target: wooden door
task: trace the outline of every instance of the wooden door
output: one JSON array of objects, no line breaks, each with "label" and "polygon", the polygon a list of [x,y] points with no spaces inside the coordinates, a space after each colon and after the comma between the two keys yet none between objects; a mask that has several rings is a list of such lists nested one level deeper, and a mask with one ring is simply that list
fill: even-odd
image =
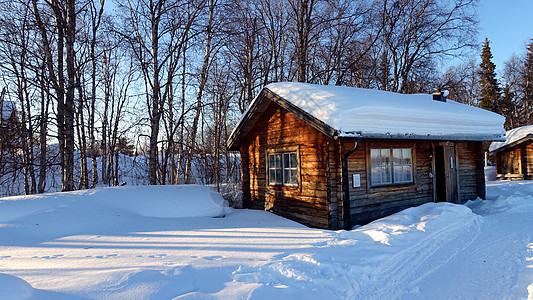
[{"label": "wooden door", "polygon": [[446,190],[446,201],[453,203],[458,203],[457,173],[457,167],[455,151],[455,146],[444,146],[443,152],[445,180]]}]

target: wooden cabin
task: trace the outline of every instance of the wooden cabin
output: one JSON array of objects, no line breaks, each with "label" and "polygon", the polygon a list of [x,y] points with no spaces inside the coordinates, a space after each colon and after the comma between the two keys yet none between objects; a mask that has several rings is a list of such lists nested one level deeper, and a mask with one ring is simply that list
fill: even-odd
[{"label": "wooden cabin", "polygon": [[490,154],[494,156],[494,160],[496,167],[496,178],[501,179],[517,180],[532,179],[533,171],[533,125],[530,125],[509,130],[506,134],[506,140],[503,142],[493,142],[489,148]]},{"label": "wooden cabin", "polygon": [[406,95],[366,89],[314,85],[301,83],[275,83],[266,86],[251,104],[228,140],[228,149],[241,152],[243,204],[246,208],[266,210],[309,226],[328,229],[351,228],[394,213],[409,207],[436,201],[463,203],[470,199],[485,198],[484,165],[481,145],[483,141],[504,140],[503,117],[494,113],[448,100],[442,95]]}]

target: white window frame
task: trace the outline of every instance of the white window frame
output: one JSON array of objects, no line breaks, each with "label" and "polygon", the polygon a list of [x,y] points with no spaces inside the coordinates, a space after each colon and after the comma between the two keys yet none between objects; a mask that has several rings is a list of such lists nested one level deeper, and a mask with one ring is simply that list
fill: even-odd
[{"label": "white window frame", "polygon": [[[288,151],[286,152],[277,152],[267,153],[267,181],[269,186],[278,186],[299,187],[299,162],[298,151]],[[293,159],[290,157],[293,156]]]},{"label": "white window frame", "polygon": [[[393,186],[413,184],[414,182],[414,160],[412,148],[403,147],[401,148],[376,148],[370,148],[370,184],[372,187]],[[402,180],[395,175],[398,168],[404,169],[409,167],[409,180]],[[407,157],[403,157],[408,150],[409,154],[409,163],[394,163],[394,155],[400,154],[400,160],[402,161]],[[372,158],[373,153],[385,158],[386,159],[381,159],[381,163],[377,164],[373,163]],[[379,181],[374,177],[379,173],[381,177]],[[380,168],[381,172],[375,172],[375,170]]]}]

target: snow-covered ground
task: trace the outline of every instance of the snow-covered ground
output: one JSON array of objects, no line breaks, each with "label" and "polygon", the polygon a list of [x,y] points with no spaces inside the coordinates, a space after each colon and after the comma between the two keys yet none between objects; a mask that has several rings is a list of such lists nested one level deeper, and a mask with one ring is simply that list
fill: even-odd
[{"label": "snow-covered ground", "polygon": [[510,182],[488,182],[488,201],[472,201],[464,205],[432,203],[409,209],[350,231],[332,231],[312,229],[263,211],[230,210],[219,196],[208,188],[197,186],[132,187],[106,188],[68,193],[0,198],[0,298],[13,299],[173,299],[394,299],[533,299],[533,182],[520,181]]}]

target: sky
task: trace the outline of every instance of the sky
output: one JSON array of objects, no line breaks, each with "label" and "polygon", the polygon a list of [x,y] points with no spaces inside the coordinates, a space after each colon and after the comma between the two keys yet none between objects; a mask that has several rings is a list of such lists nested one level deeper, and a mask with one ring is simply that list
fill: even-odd
[{"label": "sky", "polygon": [[533,18],[531,15],[533,11],[533,0],[480,0],[478,12],[479,20],[479,43],[481,46],[486,36],[491,42],[491,48],[493,56],[493,61],[496,65],[496,71],[499,76],[503,70],[504,62],[508,60],[513,54],[519,55],[525,52],[525,46],[529,40],[533,38]]}]

